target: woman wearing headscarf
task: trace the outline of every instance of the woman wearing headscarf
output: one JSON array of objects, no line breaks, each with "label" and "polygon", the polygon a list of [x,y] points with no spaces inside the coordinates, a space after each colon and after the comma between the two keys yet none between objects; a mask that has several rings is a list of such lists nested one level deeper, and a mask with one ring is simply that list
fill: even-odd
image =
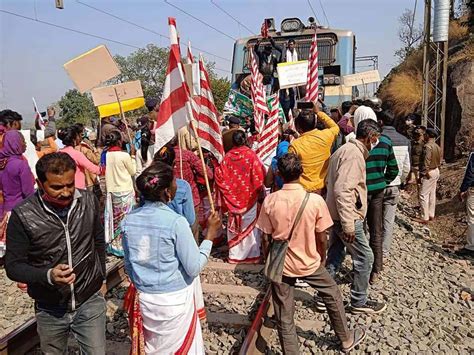
[{"label": "woman wearing headscarf", "polygon": [[105,138],[106,149],[103,153],[103,162],[101,162],[105,167],[106,192],[107,191],[104,219],[105,229],[105,237],[108,244],[107,251],[112,254],[119,257],[123,256],[122,237],[122,230],[120,224],[124,217],[132,210],[136,203],[135,193],[133,179],[136,173],[135,150],[133,146],[131,148],[132,152],[132,156],[122,150],[123,143],[121,133],[117,130],[110,132]]},{"label": "woman wearing headscarf", "polygon": [[167,204],[174,199],[177,188],[172,167],[161,162],[155,162],[137,178],[137,187],[145,200],[145,204],[131,212],[122,222],[124,237],[125,267],[133,285],[126,294],[127,309],[131,311],[130,324],[132,339],[132,350],[138,353],[155,354],[204,354],[204,347],[195,298],[194,287],[197,277],[206,264],[212,247],[212,241],[220,224],[219,216],[215,212],[209,219],[209,231],[201,245],[197,246],[188,222],[185,218],[172,210]]},{"label": "woman wearing headscarf", "polygon": [[75,187],[79,189],[86,189],[86,177],[85,172],[87,171],[93,174],[97,175],[101,172],[99,166],[93,163],[80,151],[75,148],[80,144],[82,139],[79,135],[78,129],[74,126],[71,126],[59,132],[59,137],[64,145],[65,147],[59,151],[67,154],[76,162],[77,168],[75,176]]},{"label": "woman wearing headscarf", "polygon": [[264,184],[265,171],[262,163],[254,151],[249,148],[245,132],[236,131],[233,136],[234,146],[225,156],[219,167],[215,171],[215,182],[223,208],[229,212],[229,217],[227,229],[227,236],[229,247],[229,253],[228,262],[233,263],[260,263],[260,256],[261,232],[255,226],[258,215],[258,200],[264,189]]},{"label": "woman wearing headscarf", "polygon": [[18,131],[14,130],[10,130],[5,132],[3,140],[3,148],[0,152],[0,188],[3,192],[3,202],[0,206],[0,257],[3,257],[5,250],[6,229],[11,211],[15,206],[29,196],[34,193],[34,178],[27,161],[22,155],[26,150],[26,143],[22,134]]}]

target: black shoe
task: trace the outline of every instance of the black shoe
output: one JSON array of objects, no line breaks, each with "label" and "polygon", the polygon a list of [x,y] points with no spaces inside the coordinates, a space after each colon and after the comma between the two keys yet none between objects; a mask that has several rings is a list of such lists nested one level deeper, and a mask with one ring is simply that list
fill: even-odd
[{"label": "black shoe", "polygon": [[462,249],[456,251],[455,253],[457,256],[464,257],[474,257],[474,250],[471,250],[466,248],[462,248]]},{"label": "black shoe", "polygon": [[352,306],[350,308],[351,313],[356,314],[379,314],[383,312],[386,308],[387,306],[385,303],[373,301],[368,299],[365,305],[356,307]]},{"label": "black shoe", "polygon": [[[327,310],[326,306],[321,297],[317,295],[314,297],[315,303],[315,309],[319,312],[326,312]],[[345,308],[349,306],[349,302],[347,301],[343,301],[344,306]]]}]

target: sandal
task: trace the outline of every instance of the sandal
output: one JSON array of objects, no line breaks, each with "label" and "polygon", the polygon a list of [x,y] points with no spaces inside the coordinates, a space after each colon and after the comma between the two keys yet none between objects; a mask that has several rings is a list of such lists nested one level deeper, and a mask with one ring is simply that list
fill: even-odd
[{"label": "sandal", "polygon": [[344,348],[340,349],[343,351],[341,352],[347,353],[354,349],[357,346],[364,340],[366,336],[366,332],[364,329],[360,328],[354,330],[354,340],[351,346]]}]

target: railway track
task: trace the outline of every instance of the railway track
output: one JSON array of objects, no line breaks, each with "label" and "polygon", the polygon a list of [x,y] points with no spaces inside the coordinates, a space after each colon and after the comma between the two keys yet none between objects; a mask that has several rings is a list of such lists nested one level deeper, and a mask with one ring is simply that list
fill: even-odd
[{"label": "railway track", "polygon": [[[207,320],[203,324],[203,334],[207,354],[240,354],[244,355],[263,354],[270,348],[275,348],[275,325],[272,319],[273,313],[270,288],[262,274],[263,265],[239,265],[210,261],[201,275],[202,286],[206,308]],[[36,320],[32,318],[0,339],[0,355],[10,354],[38,354],[39,339],[36,330]],[[122,260],[116,259],[107,265],[107,290],[126,288],[123,282],[126,277]],[[110,353],[117,354],[128,354],[129,350],[128,327],[120,330],[125,336],[120,339],[107,332],[108,345],[114,346]],[[315,320],[300,320],[297,323],[299,331],[322,330],[322,322]],[[303,290],[296,290],[295,298],[303,302],[312,302],[313,295]],[[119,313],[119,317],[125,317],[121,309],[123,301],[119,296],[110,296],[115,298]],[[77,353],[73,345],[69,350],[70,353]],[[117,318],[113,316],[108,319],[108,323]]]},{"label": "railway track", "polygon": [[[208,334],[204,325],[204,339],[207,353],[252,355],[266,353],[268,349],[280,349],[276,336],[273,307],[271,296],[271,290],[262,273],[263,265],[235,265],[210,261],[201,276],[207,314],[207,326],[210,331],[214,331],[215,334]],[[307,308],[314,308],[314,294],[312,290],[304,289],[295,289],[295,299],[301,309],[301,313],[296,321],[299,334],[323,331],[325,325],[314,312],[314,319],[306,319],[304,313]],[[231,329],[235,329],[234,334],[244,333],[243,339],[236,339],[232,347],[225,347],[225,339]],[[212,343],[217,341],[221,345],[216,349],[212,349]]]},{"label": "railway track", "polygon": [[[0,355],[23,355],[35,349],[39,344],[39,338],[36,329],[36,319],[33,317],[0,339]],[[115,287],[124,280],[126,275],[124,271],[123,260],[115,259],[114,261],[107,264],[107,289],[108,291]]]}]

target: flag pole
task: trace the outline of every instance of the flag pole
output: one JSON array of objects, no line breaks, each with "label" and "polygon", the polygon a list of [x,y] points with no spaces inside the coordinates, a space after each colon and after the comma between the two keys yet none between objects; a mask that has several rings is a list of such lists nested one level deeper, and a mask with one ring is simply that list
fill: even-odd
[{"label": "flag pole", "polygon": [[126,128],[128,137],[129,137],[130,147],[132,147],[132,143],[133,144],[130,132],[129,127],[124,114],[121,102],[118,95],[116,88],[114,86],[114,91],[119,107],[121,116]]},{"label": "flag pole", "polygon": [[[203,169],[204,177],[206,185],[207,192],[210,204],[212,214],[213,212],[214,214],[215,210],[214,200],[213,200],[211,191],[208,177],[207,172],[207,168],[205,163],[199,138],[197,138],[197,142],[198,150]],[[191,121],[191,126],[196,137],[199,137],[195,126]]]},{"label": "flag pole", "polygon": [[180,156],[179,167],[180,165],[180,176],[182,180],[183,178],[183,168],[182,151],[182,138],[179,131],[178,132],[178,141]]}]

